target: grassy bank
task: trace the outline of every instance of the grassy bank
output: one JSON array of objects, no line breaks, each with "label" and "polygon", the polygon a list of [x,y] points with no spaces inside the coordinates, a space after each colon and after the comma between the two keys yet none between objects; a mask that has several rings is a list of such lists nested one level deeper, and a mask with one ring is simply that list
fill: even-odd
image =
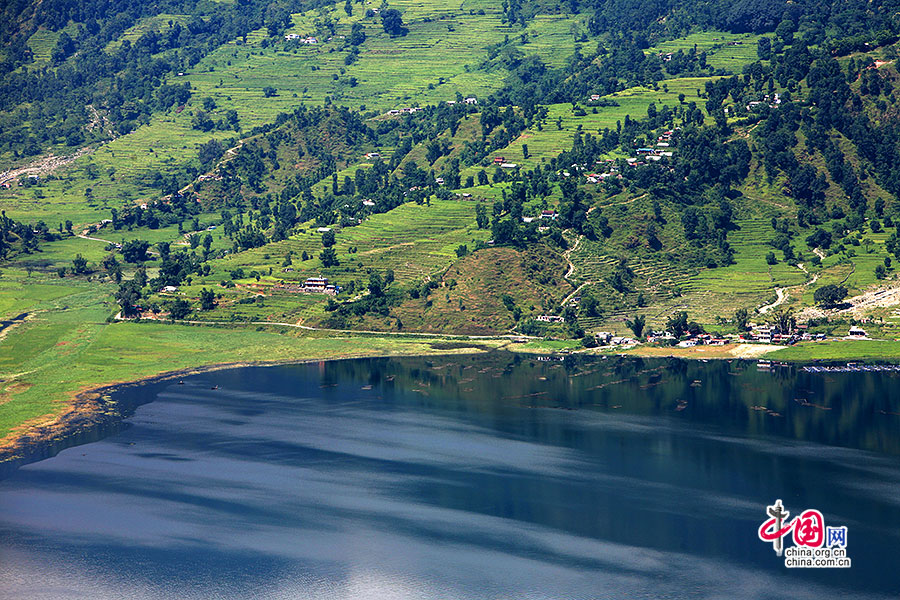
[{"label": "grassy bank", "polygon": [[900,341],[892,340],[841,340],[837,341],[804,343],[773,352],[766,357],[774,360],[797,361],[827,360],[842,361],[869,360],[888,361],[897,361],[900,356]]},{"label": "grassy bank", "polygon": [[106,323],[110,308],[94,298],[70,296],[65,300],[82,305],[62,310],[50,310],[33,315],[24,323],[9,330],[4,341],[5,352],[0,357],[0,445],[11,443],[24,429],[50,423],[66,411],[79,393],[98,387],[137,380],[173,371],[205,367],[210,365],[333,359],[385,355],[416,355],[475,351],[500,345],[502,341],[480,341],[469,344],[417,336],[389,335],[324,334],[283,327],[242,326],[224,327],[189,326],[152,322]]}]

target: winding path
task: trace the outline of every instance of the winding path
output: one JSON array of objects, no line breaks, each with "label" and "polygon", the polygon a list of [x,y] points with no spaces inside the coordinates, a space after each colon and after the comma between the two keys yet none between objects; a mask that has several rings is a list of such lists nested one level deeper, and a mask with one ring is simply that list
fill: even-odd
[{"label": "winding path", "polygon": [[[761,314],[765,314],[785,302],[789,298],[789,294],[786,293],[787,287],[783,287],[781,288],[776,288],[776,300],[772,303],[759,308],[758,311]],[[812,276],[812,278],[803,284],[807,287],[814,285],[817,281],[819,277],[818,272]],[[802,263],[798,263],[797,267],[806,274],[809,275],[809,273]]]}]

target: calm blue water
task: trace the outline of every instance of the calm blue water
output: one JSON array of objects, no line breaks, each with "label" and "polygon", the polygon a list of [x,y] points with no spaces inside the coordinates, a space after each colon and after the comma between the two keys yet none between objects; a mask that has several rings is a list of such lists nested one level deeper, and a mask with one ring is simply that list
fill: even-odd
[{"label": "calm blue water", "polygon": [[[0,482],[0,598],[260,598],[365,599],[784,598],[897,598],[900,593],[900,419],[899,379],[893,374],[814,375],[790,371],[758,372],[754,364],[633,360],[546,362],[501,354],[475,357],[355,361],[227,371],[120,391],[117,399],[136,408],[119,434],[61,451],[56,457],[22,467]],[[755,532],[776,497],[795,515],[807,507],[823,511],[827,525],[848,525],[851,570],[788,570]]]}]

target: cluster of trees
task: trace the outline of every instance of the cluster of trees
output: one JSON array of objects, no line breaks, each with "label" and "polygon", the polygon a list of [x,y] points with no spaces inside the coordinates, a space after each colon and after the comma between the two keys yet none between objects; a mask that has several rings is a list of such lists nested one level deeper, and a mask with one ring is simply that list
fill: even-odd
[{"label": "cluster of trees", "polygon": [[[34,225],[22,223],[14,220],[7,216],[5,210],[0,212],[0,259],[7,259],[19,253],[30,253],[38,250],[40,241],[52,241],[59,238],[58,234],[54,234],[44,222],[40,221]],[[62,223],[59,228],[60,235],[63,229]],[[71,233],[71,222],[67,230]]]}]

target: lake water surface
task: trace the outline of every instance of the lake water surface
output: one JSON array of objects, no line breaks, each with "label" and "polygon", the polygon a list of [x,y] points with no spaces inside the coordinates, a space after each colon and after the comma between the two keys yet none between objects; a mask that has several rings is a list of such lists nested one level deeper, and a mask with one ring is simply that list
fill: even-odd
[{"label": "lake water surface", "polygon": [[[890,373],[809,374],[786,368],[760,372],[755,363],[656,361],[629,358],[548,360],[498,353],[478,356],[364,360],[231,370],[121,390],[115,398],[135,410],[117,433],[18,469],[0,481],[0,598],[309,598],[314,599],[835,598],[898,598],[900,583],[900,377]],[[827,525],[847,525],[851,569],[788,569],[756,532],[776,497],[795,515],[810,507],[822,511]]]}]

